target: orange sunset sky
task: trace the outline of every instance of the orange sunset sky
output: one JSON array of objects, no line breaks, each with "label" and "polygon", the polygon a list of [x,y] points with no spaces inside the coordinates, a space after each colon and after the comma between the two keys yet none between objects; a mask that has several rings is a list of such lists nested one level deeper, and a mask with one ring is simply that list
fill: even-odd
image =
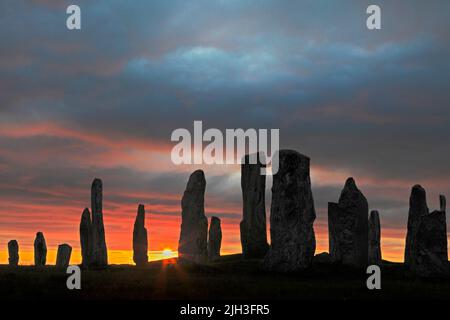
[{"label": "orange sunset sky", "polygon": [[[240,253],[239,221],[243,218],[239,165],[175,166],[169,154],[176,143],[170,141],[171,132],[183,127],[192,132],[194,120],[203,120],[203,129],[216,128],[224,132],[229,128],[280,129],[280,148],[296,150],[310,157],[312,186],[317,216],[315,223],[317,253],[328,251],[327,202],[337,202],[346,178],[352,175],[369,202],[369,209],[380,211],[383,259],[402,262],[410,192],[413,185],[420,184],[426,189],[429,210],[437,209],[439,194],[450,196],[450,50],[449,1],[379,1],[383,9],[383,28],[370,32],[366,27],[367,1],[144,1],[80,0],[82,29],[69,31],[65,24],[68,1],[41,0],[0,2],[0,264],[7,263],[7,242],[13,238],[19,241],[21,265],[33,263],[33,242],[37,230],[44,233],[48,248],[48,264],[54,264],[57,245],[68,242],[73,248],[72,264],[80,262],[78,227],[83,209],[90,206],[90,185],[95,177],[103,179],[103,211],[110,264],[132,263],[132,230],[138,204],[145,204],[150,260],[176,255],[180,226],[181,198],[190,173],[201,167],[205,172],[207,184],[205,200],[206,215],[221,217],[223,232],[222,254]],[[271,177],[267,179],[266,210],[269,219]]]}]

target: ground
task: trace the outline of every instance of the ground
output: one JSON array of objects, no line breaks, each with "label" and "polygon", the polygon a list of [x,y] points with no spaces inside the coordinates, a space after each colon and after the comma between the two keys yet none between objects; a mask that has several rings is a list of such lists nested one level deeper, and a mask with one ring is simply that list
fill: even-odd
[{"label": "ground", "polygon": [[128,300],[157,299],[174,299],[191,300],[206,299],[221,300],[254,299],[268,300],[297,299],[317,300],[330,299],[346,300],[399,299],[450,299],[450,279],[425,280],[405,276],[402,264],[385,262],[382,266],[382,290],[368,290],[366,286],[367,273],[326,264],[317,264],[309,271],[297,274],[285,274],[267,273],[260,269],[260,260],[243,261],[240,255],[224,256],[217,262],[204,266],[177,265],[175,259],[149,263],[147,267],[142,268],[126,265],[114,265],[102,270],[82,270],[82,290],[68,290],[66,286],[67,274],[50,266],[38,270],[31,266],[22,266],[15,269],[0,265],[0,298],[5,299],[61,299],[65,300],[80,299],[124,299]]}]

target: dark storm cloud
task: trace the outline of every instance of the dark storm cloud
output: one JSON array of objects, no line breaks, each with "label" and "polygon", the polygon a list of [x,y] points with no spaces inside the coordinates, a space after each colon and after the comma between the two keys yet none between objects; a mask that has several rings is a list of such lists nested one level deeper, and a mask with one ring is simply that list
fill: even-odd
[{"label": "dark storm cloud", "polygon": [[[280,128],[282,146],[297,149],[311,157],[313,166],[357,176],[376,179],[364,182],[372,206],[384,211],[394,223],[403,224],[410,186],[415,183],[425,183],[433,198],[438,192],[447,193],[450,188],[450,77],[450,28],[449,23],[450,5],[449,1],[378,1],[382,8],[382,31],[368,31],[365,26],[367,1],[84,1],[76,1],[82,7],[82,31],[70,32],[65,27],[65,7],[70,2],[45,0],[1,2],[0,10],[0,124],[6,131],[0,141],[0,170],[3,186],[16,185],[16,191],[5,191],[9,197],[17,194],[37,202],[43,191],[65,186],[73,190],[86,188],[93,176],[102,176],[113,190],[126,189],[126,194],[113,193],[110,200],[115,203],[130,203],[140,201],[138,191],[158,191],[168,194],[182,194],[188,174],[155,165],[150,171],[132,161],[146,156],[126,155],[126,145],[144,141],[170,146],[170,132],[181,127],[191,129],[193,120],[203,120],[205,128]],[[240,205],[239,181],[230,174],[221,176],[212,172],[208,177],[208,193],[219,202]],[[320,181],[314,193],[320,215],[323,219],[327,201],[337,201],[341,186],[327,185],[327,181]],[[51,125],[70,131],[69,136],[61,129],[45,134],[30,129],[37,125]],[[153,203],[176,205],[176,200],[154,197]],[[117,150],[111,145],[120,140],[124,147]],[[12,124],[18,132],[9,133]]]}]

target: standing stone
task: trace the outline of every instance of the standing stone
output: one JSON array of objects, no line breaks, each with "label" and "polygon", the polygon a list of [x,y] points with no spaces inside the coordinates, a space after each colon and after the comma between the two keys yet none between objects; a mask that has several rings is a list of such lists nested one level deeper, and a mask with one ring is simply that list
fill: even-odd
[{"label": "standing stone", "polygon": [[47,249],[46,242],[44,236],[42,232],[37,232],[36,237],[34,243],[34,254],[35,266],[45,266],[46,262]]},{"label": "standing stone", "polygon": [[92,237],[92,226],[91,215],[89,209],[85,208],[82,214],[79,230],[80,232],[80,240],[82,260],[82,265],[88,268],[92,261],[93,248]]},{"label": "standing stone", "polygon": [[181,201],[182,211],[182,219],[178,250],[180,261],[186,260],[199,263],[205,262],[207,257],[207,244],[208,222],[204,210],[204,198],[206,183],[204,173],[202,170],[197,170],[190,175],[187,186]]},{"label": "standing stone", "polygon": [[212,261],[220,257],[220,253],[222,237],[221,225],[221,221],[220,219],[216,217],[212,217],[211,220],[209,231],[208,250],[208,258],[211,262]]},{"label": "standing stone", "polygon": [[8,246],[9,262],[9,266],[18,266],[19,258],[19,248],[18,243],[16,240],[12,240],[8,242]]},{"label": "standing stone", "polygon": [[300,270],[307,268],[311,265],[314,256],[316,244],[313,223],[316,217],[310,179],[310,159],[307,157],[293,150],[281,150],[279,153],[279,170],[273,177],[271,212],[270,219],[271,245],[264,260],[264,267],[269,270],[286,272]]},{"label": "standing stone", "polygon": [[66,269],[70,263],[70,259],[72,250],[71,246],[67,244],[63,244],[58,246],[56,262],[56,266],[57,268]]},{"label": "standing stone", "polygon": [[374,210],[370,213],[369,223],[368,225],[369,229],[368,233],[369,241],[368,256],[369,254],[369,265],[380,265],[382,261],[381,248],[380,241],[381,235],[381,231],[379,215],[378,211]]},{"label": "standing stone", "polygon": [[139,266],[146,265],[148,262],[148,247],[147,230],[145,227],[145,206],[140,204],[138,207],[138,210],[134,225],[133,234],[133,259],[136,265]]},{"label": "standing stone", "polygon": [[[264,257],[268,249],[266,226],[265,196],[266,176],[261,174],[261,168],[265,167],[259,159],[265,155],[258,153],[256,154],[246,155],[241,166],[241,184],[243,200],[243,219],[240,224],[240,230],[243,258],[260,258]],[[251,161],[252,157],[255,161]]]},{"label": "standing stone", "polygon": [[426,192],[420,185],[415,185],[412,190],[410,200],[410,207],[408,219],[408,227],[406,244],[405,249],[405,264],[408,270],[422,277],[449,275],[447,240],[446,217],[445,205],[446,201],[444,196],[440,196],[440,210],[436,210],[430,213],[426,203]]},{"label": "standing stone", "polygon": [[92,221],[92,239],[93,247],[92,262],[91,264],[98,267],[102,267],[107,266],[108,262],[107,255],[107,249],[105,239],[105,233],[103,221],[102,204],[102,180],[95,178],[92,184],[91,191]]},{"label": "standing stone", "polygon": [[353,178],[348,178],[341,193],[338,203],[328,203],[328,210],[329,242],[330,254],[334,263],[339,263],[356,267],[365,267],[368,262],[368,203],[365,197],[357,187]]},{"label": "standing stone", "polygon": [[412,187],[409,203],[409,207],[407,227],[407,232],[405,248],[405,257],[404,262],[407,266],[413,264],[413,251],[415,251],[416,242],[417,238],[417,234],[419,227],[421,216],[428,214],[429,210],[427,206],[426,199],[426,192],[420,185],[416,185]]}]

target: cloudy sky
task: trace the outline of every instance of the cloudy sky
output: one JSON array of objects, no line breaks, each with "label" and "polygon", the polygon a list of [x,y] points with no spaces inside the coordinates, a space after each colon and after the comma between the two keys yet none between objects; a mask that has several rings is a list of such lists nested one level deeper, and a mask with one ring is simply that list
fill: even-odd
[{"label": "cloudy sky", "polygon": [[[205,128],[280,129],[280,147],[295,149],[311,158],[313,190],[318,218],[315,224],[319,252],[328,250],[327,201],[337,201],[346,178],[352,175],[368,199],[370,208],[380,210],[383,252],[387,259],[402,261],[410,189],[416,182],[426,188],[430,210],[438,208],[438,194],[450,195],[450,1],[270,1],[266,0],[140,1],[97,0],[93,1],[14,0],[0,2],[0,263],[7,263],[6,243],[16,238],[22,251],[21,263],[31,263],[33,239],[38,230],[46,236],[52,264],[57,245],[66,242],[75,247],[74,261],[79,261],[78,226],[82,211],[90,202],[90,183],[95,176],[104,181],[104,217],[111,263],[129,263],[132,258],[132,228],[138,203],[146,204],[151,257],[156,259],[165,248],[176,250],[179,235],[180,199],[189,175],[197,166],[174,166],[170,159],[172,131],[178,128],[192,129],[194,120],[202,120]],[[221,217],[224,231],[223,253],[240,252],[239,223],[242,213],[239,166],[202,166],[207,178],[206,213]],[[66,7],[73,3],[80,5],[82,12],[82,31],[68,31],[65,25]],[[366,7],[374,2],[382,8],[382,30],[370,31],[366,28]],[[270,205],[270,178],[267,190],[267,209]]]}]

